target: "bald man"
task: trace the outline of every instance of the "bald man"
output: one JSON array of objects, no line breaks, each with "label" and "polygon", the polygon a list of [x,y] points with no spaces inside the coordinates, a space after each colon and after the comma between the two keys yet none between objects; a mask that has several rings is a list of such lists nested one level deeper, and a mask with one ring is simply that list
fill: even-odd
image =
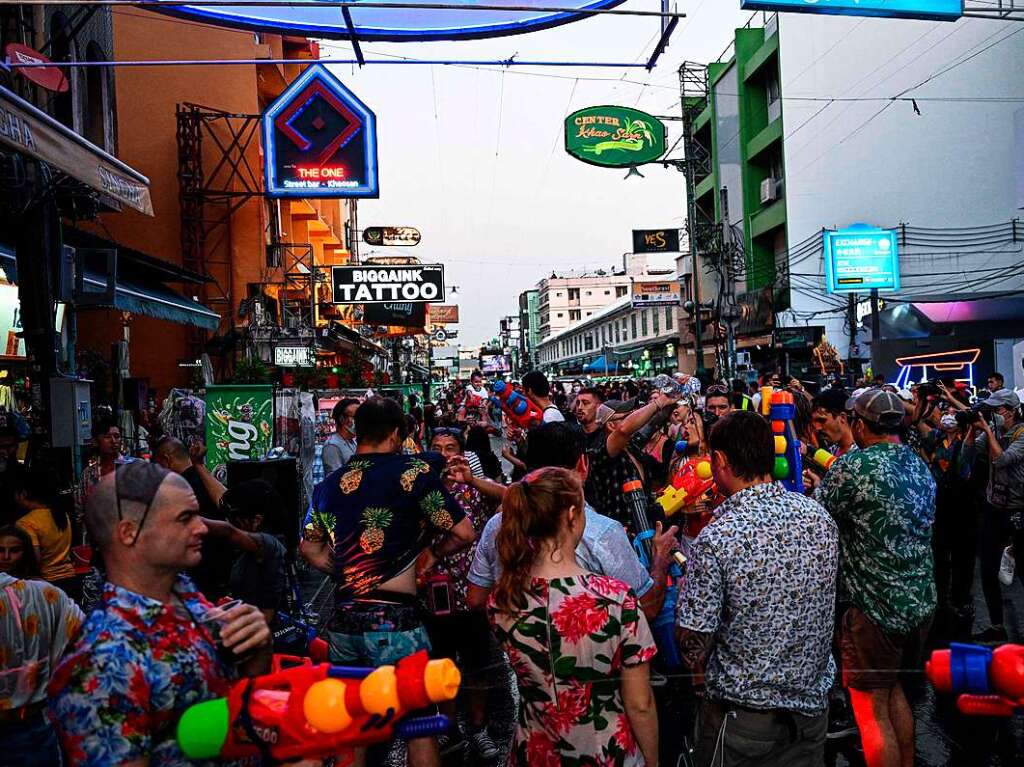
[{"label": "bald man", "polygon": [[[198,502],[200,514],[203,518],[224,521],[225,516],[219,504],[227,489],[204,465],[206,450],[204,442],[196,442],[191,449],[176,438],[167,436],[160,439],[154,446],[153,461],[168,470],[182,476],[189,484]],[[235,551],[222,540],[209,537],[204,539],[201,563],[187,573],[203,594],[213,602],[227,595],[231,569]]]},{"label": "bald man", "polygon": [[264,617],[255,606],[240,604],[217,618],[216,610],[181,571],[199,565],[206,527],[198,513],[198,503],[187,481],[155,464],[137,460],[103,477],[87,501],[86,524],[106,567],[107,577],[101,607],[89,616],[78,641],[52,676],[49,707],[70,763],[80,767],[184,767],[191,764],[180,751],[174,736],[174,723],[183,710],[194,703],[226,695],[234,678],[263,673],[269,668],[270,632]]}]

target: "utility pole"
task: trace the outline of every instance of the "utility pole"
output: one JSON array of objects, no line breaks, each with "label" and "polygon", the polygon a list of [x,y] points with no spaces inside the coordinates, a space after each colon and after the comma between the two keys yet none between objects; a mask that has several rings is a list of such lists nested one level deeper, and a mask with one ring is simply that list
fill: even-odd
[{"label": "utility pole", "polygon": [[724,319],[726,326],[726,347],[724,380],[730,381],[736,369],[735,330],[738,319],[738,310],[735,297],[735,278],[733,266],[734,247],[728,205],[728,187],[723,187],[720,194],[722,219],[721,223],[722,239],[721,257],[723,268],[723,280],[722,293],[725,304]]},{"label": "utility pole", "polygon": [[871,366],[873,375],[877,373],[877,366],[880,330],[879,301],[879,292],[877,288],[873,288],[870,292],[871,318],[871,332],[872,336],[871,351]]},{"label": "utility pole", "polygon": [[683,135],[682,141],[685,160],[677,165],[685,174],[687,200],[687,225],[691,265],[694,311],[692,328],[694,336],[695,375],[702,380],[707,377],[704,361],[701,295],[699,251],[703,246],[706,229],[703,214],[697,209],[696,198],[697,173],[700,169],[703,178],[710,172],[710,153],[695,140],[693,122],[708,103],[707,70],[705,66],[684,61],[679,70]]}]

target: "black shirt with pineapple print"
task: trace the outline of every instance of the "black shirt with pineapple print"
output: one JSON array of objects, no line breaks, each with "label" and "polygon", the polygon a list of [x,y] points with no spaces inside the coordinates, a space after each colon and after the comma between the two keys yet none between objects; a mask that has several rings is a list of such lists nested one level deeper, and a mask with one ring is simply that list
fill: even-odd
[{"label": "black shirt with pineapple print", "polygon": [[343,467],[330,474],[316,487],[304,527],[304,539],[314,542],[327,541],[334,549],[337,604],[341,605],[365,595],[411,566],[439,529],[446,532],[463,519],[465,515],[440,478],[446,460],[438,453],[424,453],[419,455],[387,454],[357,454]]}]

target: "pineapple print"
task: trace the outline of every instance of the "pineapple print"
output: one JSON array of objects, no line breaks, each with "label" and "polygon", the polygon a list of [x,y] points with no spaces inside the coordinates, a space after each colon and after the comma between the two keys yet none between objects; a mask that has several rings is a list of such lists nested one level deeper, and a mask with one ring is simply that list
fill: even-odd
[{"label": "pineapple print", "polygon": [[416,479],[419,474],[425,474],[430,472],[429,465],[424,462],[416,460],[411,463],[410,468],[403,472],[400,478],[400,482],[402,489],[406,492],[411,492]]},{"label": "pineapple print", "polygon": [[420,504],[421,508],[436,528],[443,530],[449,530],[453,525],[453,521],[451,516],[444,507],[444,498],[441,492],[437,491],[432,491],[422,498]]},{"label": "pineapple print", "polygon": [[382,548],[384,541],[384,529],[388,527],[392,519],[391,510],[385,507],[367,507],[362,513],[362,522],[365,528],[359,539],[360,546],[366,554],[373,554]]},{"label": "pineapple print", "polygon": [[339,488],[345,494],[349,494],[357,490],[361,483],[363,476],[363,472],[370,464],[365,461],[354,461],[349,463],[346,471],[342,476],[339,482]]}]

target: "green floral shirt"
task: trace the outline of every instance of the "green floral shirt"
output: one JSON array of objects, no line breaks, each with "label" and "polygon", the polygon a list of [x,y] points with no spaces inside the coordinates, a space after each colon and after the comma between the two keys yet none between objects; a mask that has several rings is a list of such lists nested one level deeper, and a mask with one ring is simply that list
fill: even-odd
[{"label": "green floral shirt", "polygon": [[910,632],[932,613],[937,602],[931,541],[935,510],[936,484],[927,466],[913,450],[903,444],[881,443],[845,455],[835,462],[816,492],[816,499],[835,517],[839,530],[842,598],[856,606],[887,632],[901,635]]}]

